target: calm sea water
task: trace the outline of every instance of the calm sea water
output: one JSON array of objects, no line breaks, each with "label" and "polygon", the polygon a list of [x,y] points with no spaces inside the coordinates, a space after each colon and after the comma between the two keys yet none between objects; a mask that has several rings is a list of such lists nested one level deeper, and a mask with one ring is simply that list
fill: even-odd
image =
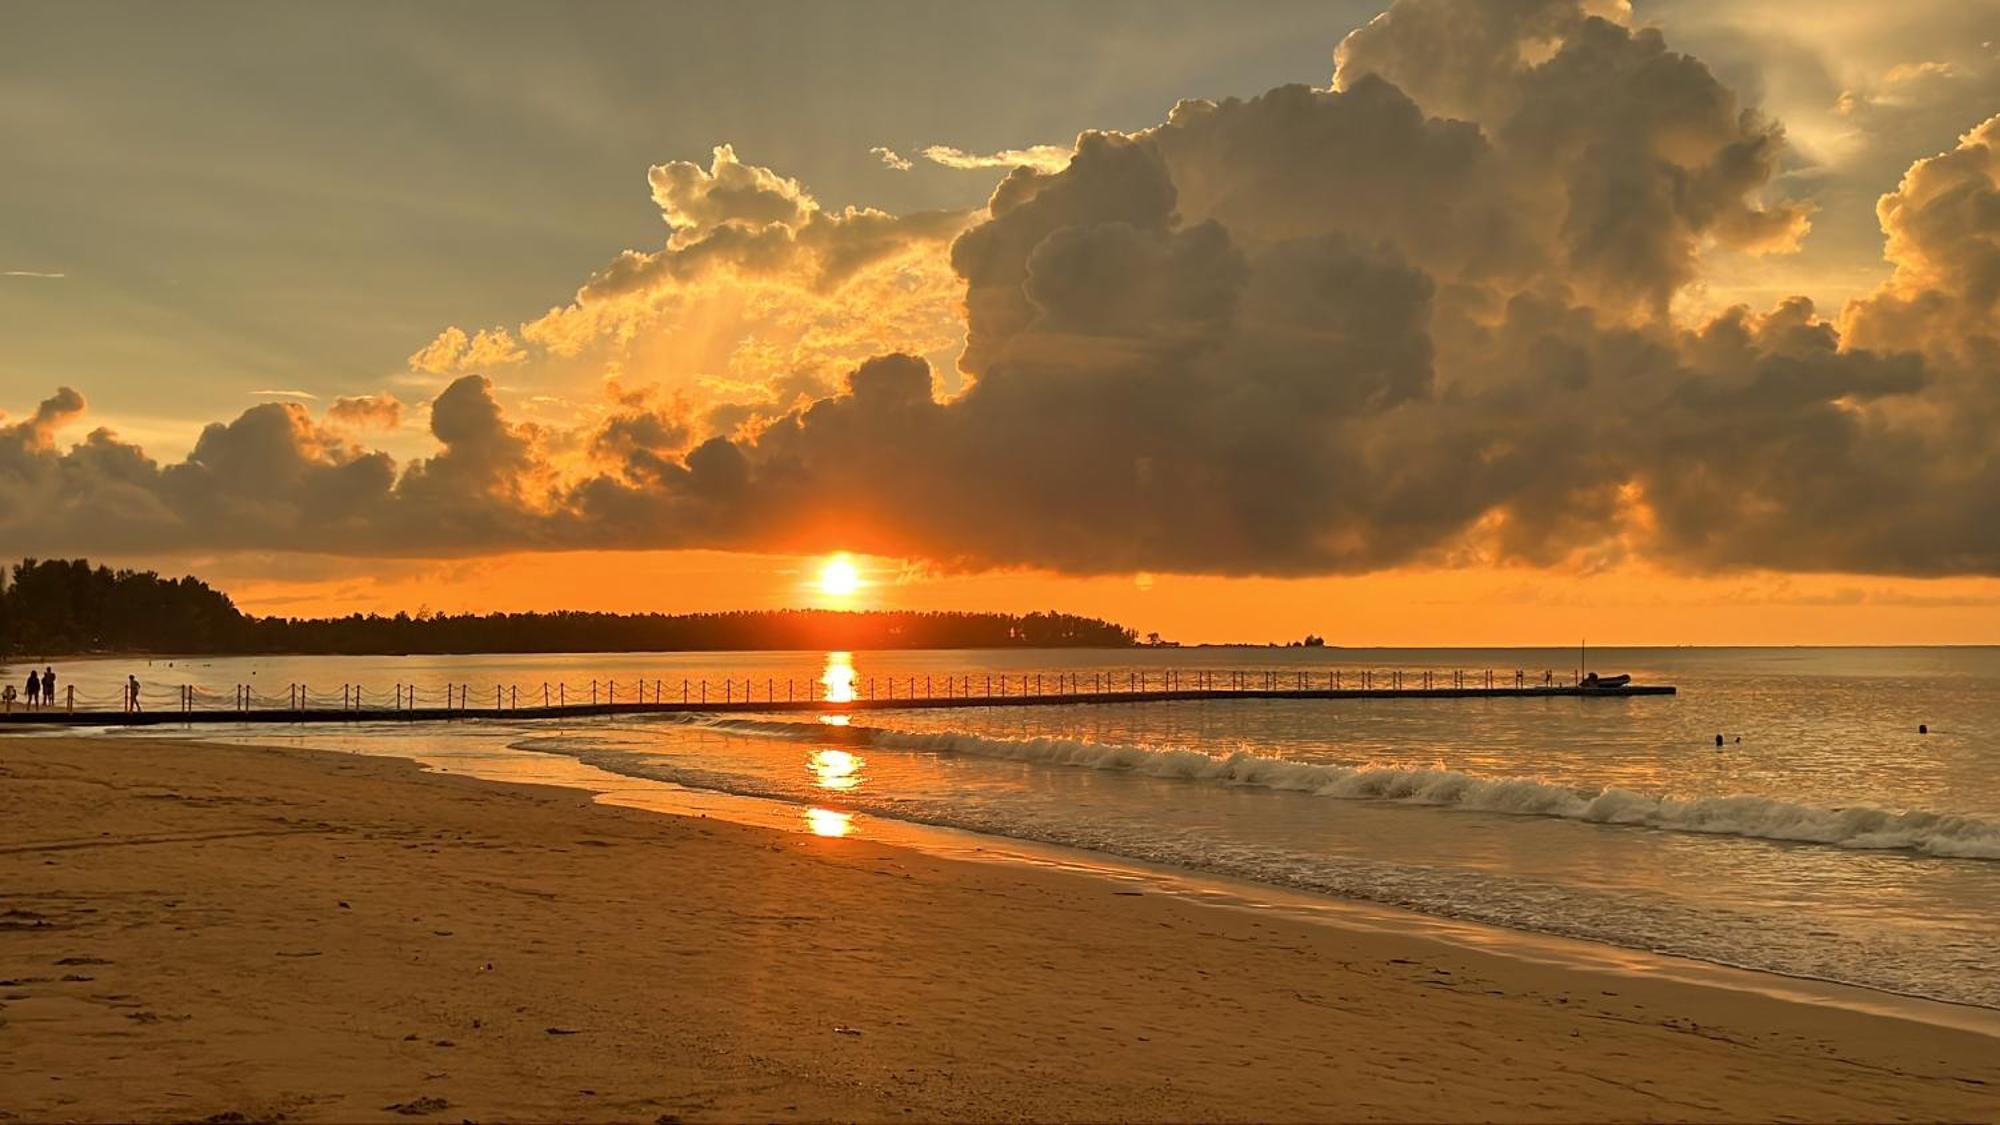
[{"label": "calm sea water", "polygon": [[[553,757],[620,775],[791,802],[818,832],[862,831],[884,819],[952,826],[1504,926],[2000,1008],[2000,649],[1628,649],[1592,652],[1593,668],[1680,686],[1677,698],[1237,701],[855,713],[842,724],[801,715],[191,729],[194,737],[293,742],[442,761],[478,759],[487,774],[530,776]],[[853,675],[857,681],[995,672],[1082,676],[1240,669],[1353,677],[1363,669],[1515,674],[1574,668],[1573,650],[1208,650],[1052,652],[793,653],[379,658],[251,658],[142,663],[88,662],[62,670],[87,695],[136,673],[163,702],[188,682],[225,699],[239,682],[280,697],[293,681],[334,700],[347,682],[384,696],[399,682],[441,698],[444,683],[465,684],[475,705],[511,688],[529,703],[545,681],[567,694],[653,683],[752,681],[758,694]]]}]

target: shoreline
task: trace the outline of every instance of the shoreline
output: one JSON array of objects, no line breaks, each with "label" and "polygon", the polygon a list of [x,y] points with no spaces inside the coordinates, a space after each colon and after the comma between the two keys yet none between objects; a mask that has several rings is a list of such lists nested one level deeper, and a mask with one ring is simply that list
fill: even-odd
[{"label": "shoreline", "polygon": [[[1027,838],[996,835],[926,821],[893,819],[858,812],[849,814],[856,838],[954,861],[1026,866],[1102,879],[1141,882],[1158,891],[1225,908],[1280,912],[1317,925],[1419,934],[1430,940],[1533,962],[1614,975],[1646,975],[1731,990],[1761,993],[1792,1002],[1828,1005],[2000,1037],[2000,1008],[1810,975],[1634,947],[1601,940],[1504,926],[1213,872],[1149,862],[1135,858]],[[683,818],[713,817],[790,834],[814,831],[806,805],[771,797],[700,788],[608,770],[571,758],[542,759],[539,779],[531,782],[512,769],[480,769],[480,759],[417,753],[381,755],[358,749],[332,751],[414,762],[426,770],[501,784],[549,784],[590,794],[600,804]],[[243,741],[229,744],[291,749],[311,736],[296,736],[285,743]],[[112,737],[159,737],[151,733]]]},{"label": "shoreline", "polygon": [[1641,974],[1621,976],[1459,946],[1385,918],[1379,930],[1215,903],[1075,871],[948,859],[867,839],[816,836],[633,808],[585,791],[426,772],[409,760],[316,750],[24,735],[0,740],[0,1087],[0,1111],[26,1119],[193,1118],[231,1112],[262,1120],[698,1119],[1739,1119],[1747,1117],[2000,1119],[2000,1066],[1989,1038],[1972,1031]]},{"label": "shoreline", "polygon": [[[1696,984],[1770,994],[1780,999],[1854,1009],[2000,1037],[2000,1005],[1756,963],[1620,942],[1612,938],[1507,924],[1218,869],[1171,864],[1034,837],[996,834],[943,822],[850,811],[838,815],[854,824],[853,835],[947,859],[1011,863],[1150,883],[1156,888],[1202,901],[1287,913],[1320,924],[1421,933],[1453,944],[1590,971],[1658,976]],[[604,803],[678,816],[712,816],[789,833],[814,830],[805,820],[813,802],[752,791],[691,787],[640,773],[610,770],[570,755],[508,757],[495,766],[485,755],[409,747],[404,742],[341,738],[338,726],[324,726],[281,735],[276,728],[246,727],[229,740],[232,745],[323,749],[416,762],[428,770],[503,783],[547,783],[588,792]],[[168,731],[107,728],[82,734],[146,738],[174,737]],[[1782,838],[1745,837],[1786,847],[1819,847]],[[1616,832],[1651,831],[1634,825],[1604,824],[1597,827]],[[181,737],[212,737],[186,730]]]}]

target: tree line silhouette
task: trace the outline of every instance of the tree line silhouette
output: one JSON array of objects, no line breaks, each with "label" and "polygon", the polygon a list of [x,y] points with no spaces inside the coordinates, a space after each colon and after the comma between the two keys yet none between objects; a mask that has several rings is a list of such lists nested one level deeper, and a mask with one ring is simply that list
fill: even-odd
[{"label": "tree line silhouette", "polygon": [[153,571],[115,570],[83,560],[27,560],[12,566],[11,579],[0,585],[0,653],[39,657],[95,652],[381,654],[492,652],[598,652],[799,649],[885,649],[1023,647],[1122,647],[1135,644],[1136,632],[1100,619],[1052,612],[1021,615],[960,612],[782,610],[679,614],[625,614],[571,611],[473,614],[359,614],[330,618],[259,617],[241,612],[226,594],[193,577],[165,578]]}]

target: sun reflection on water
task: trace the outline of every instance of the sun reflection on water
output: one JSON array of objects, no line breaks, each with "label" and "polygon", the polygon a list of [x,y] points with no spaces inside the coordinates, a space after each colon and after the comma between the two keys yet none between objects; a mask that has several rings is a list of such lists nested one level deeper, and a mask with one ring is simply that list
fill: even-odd
[{"label": "sun reflection on water", "polygon": [[853,702],[856,698],[856,675],[851,652],[836,651],[828,653],[827,662],[820,681],[824,688],[824,699],[829,702],[840,703]]},{"label": "sun reflection on water", "polygon": [[852,832],[852,814],[816,807],[805,809],[804,816],[808,828],[813,834],[824,837],[844,837]]},{"label": "sun reflection on water", "polygon": [[822,749],[814,752],[808,757],[807,768],[813,775],[815,784],[822,788],[837,791],[845,791],[857,788],[862,782],[861,768],[864,764],[864,759],[848,751],[840,749]]}]

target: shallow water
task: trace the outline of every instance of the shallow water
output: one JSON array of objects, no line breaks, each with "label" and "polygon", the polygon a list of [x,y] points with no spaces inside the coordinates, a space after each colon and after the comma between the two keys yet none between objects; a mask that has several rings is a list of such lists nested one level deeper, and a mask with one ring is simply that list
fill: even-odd
[{"label": "shallow water", "polygon": [[[1679,685],[1680,696],[1621,699],[1275,700],[855,713],[841,726],[794,714],[698,720],[636,717],[558,723],[357,724],[297,730],[309,744],[476,754],[529,777],[550,755],[631,777],[796,802],[817,810],[815,829],[838,833],[883,818],[957,827],[1510,927],[2000,1008],[2000,649],[1734,650],[1670,649],[1593,652],[1593,667]],[[139,673],[148,684],[200,683],[225,696],[235,682],[381,685],[469,683],[475,700],[499,685],[532,692],[543,678],[565,684],[751,680],[759,694],[825,678],[827,654],[238,659],[155,664]],[[849,658],[864,694],[869,678],[985,673],[1106,675],[1240,668],[1314,674],[1377,670],[1568,671],[1576,654],[1551,650],[1248,650],[858,653]],[[270,729],[196,728],[197,736],[265,741],[291,736]],[[129,669],[106,661],[66,670],[115,683]]]}]

